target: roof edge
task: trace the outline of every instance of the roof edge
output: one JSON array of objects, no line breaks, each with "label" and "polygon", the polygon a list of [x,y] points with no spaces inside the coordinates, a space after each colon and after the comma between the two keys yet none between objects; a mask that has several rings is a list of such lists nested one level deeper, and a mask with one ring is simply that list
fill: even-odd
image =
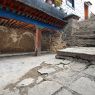
[{"label": "roof edge", "polygon": [[64,17],[64,20],[69,20],[67,19],[73,18],[77,20],[81,19],[80,18],[80,17],[74,14],[70,14],[70,15]]}]

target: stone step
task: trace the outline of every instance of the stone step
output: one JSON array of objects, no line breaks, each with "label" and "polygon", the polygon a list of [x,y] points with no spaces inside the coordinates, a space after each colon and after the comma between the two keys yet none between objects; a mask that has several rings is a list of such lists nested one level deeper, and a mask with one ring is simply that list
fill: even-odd
[{"label": "stone step", "polygon": [[79,32],[75,33],[72,35],[72,39],[69,40],[72,40],[73,44],[77,46],[81,46],[85,47],[83,46],[88,47],[95,47],[95,32],[93,31],[89,32],[91,31],[87,31],[83,32]]},{"label": "stone step", "polygon": [[77,58],[90,61],[95,61],[95,47],[70,47],[72,48],[68,48],[60,50],[57,52],[56,58],[63,58],[66,57],[64,58],[69,57]]},{"label": "stone step", "polygon": [[95,31],[86,31],[80,32],[80,31],[73,34],[74,35],[95,35]]},{"label": "stone step", "polygon": [[[21,53],[12,53],[0,54],[0,58],[7,57],[19,56],[23,56],[27,55],[31,56],[35,56],[35,52],[23,52]],[[52,52],[48,51],[41,51],[41,54],[50,54]]]},{"label": "stone step", "polygon": [[95,34],[87,34],[83,35],[76,35],[76,37],[84,39],[95,39]]}]

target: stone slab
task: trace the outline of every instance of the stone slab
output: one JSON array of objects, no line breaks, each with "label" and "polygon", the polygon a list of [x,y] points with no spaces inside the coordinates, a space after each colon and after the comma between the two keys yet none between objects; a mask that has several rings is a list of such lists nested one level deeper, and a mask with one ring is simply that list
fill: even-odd
[{"label": "stone slab", "polygon": [[95,77],[95,65],[91,65],[89,68],[84,71],[84,73]]},{"label": "stone slab", "polygon": [[62,89],[62,90],[55,94],[56,95],[74,95],[72,93],[65,89]]},{"label": "stone slab", "polygon": [[88,64],[83,62],[79,62],[73,61],[70,65],[69,63],[70,68],[74,71],[80,71],[84,70],[87,66]]},{"label": "stone slab", "polygon": [[82,95],[95,95],[95,81],[90,80],[89,78],[81,77],[81,78],[74,82],[70,87],[71,89]]},{"label": "stone slab", "polygon": [[63,86],[59,84],[59,83],[51,81],[45,81],[43,82],[42,83],[37,85],[32,88],[29,89],[28,94],[29,95],[51,95],[61,88]]},{"label": "stone slab", "polygon": [[74,81],[77,76],[78,72],[76,72],[69,70],[64,70],[62,71],[61,71],[52,75],[48,76],[47,79],[53,80],[58,82],[63,85],[66,86],[70,85],[72,82],[73,81]]},{"label": "stone slab", "polygon": [[49,68],[45,67],[43,68],[38,70],[39,73],[44,74],[49,74],[56,71],[54,68]]},{"label": "stone slab", "polygon": [[34,81],[34,79],[30,78],[28,78],[21,81],[21,82],[17,84],[17,87],[27,86],[33,83]]},{"label": "stone slab", "polygon": [[56,58],[69,57],[73,57],[82,59],[91,61],[95,61],[95,48],[93,47],[73,47],[64,49],[58,51],[57,54],[58,57]]}]

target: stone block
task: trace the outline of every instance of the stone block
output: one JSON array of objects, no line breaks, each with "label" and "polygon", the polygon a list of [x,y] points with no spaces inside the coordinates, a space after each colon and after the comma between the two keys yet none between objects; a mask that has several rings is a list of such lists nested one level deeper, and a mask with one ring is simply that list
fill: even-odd
[{"label": "stone block", "polygon": [[59,83],[51,81],[46,81],[42,82],[42,83],[37,85],[32,88],[29,88],[28,95],[51,95],[57,91],[63,86],[59,84]]},{"label": "stone block", "polygon": [[47,79],[53,80],[60,83],[61,84],[65,86],[69,86],[76,78],[78,76],[76,76],[78,73],[79,72],[75,72],[71,70],[66,68],[66,70],[61,71],[52,75],[48,76]]},{"label": "stone block", "polygon": [[88,78],[84,77],[81,77],[81,78],[74,82],[70,87],[71,89],[82,95],[95,95],[95,81],[93,79],[93,81]]},{"label": "stone block", "polygon": [[87,74],[95,77],[95,65],[91,65],[89,68],[84,71],[84,73],[86,73]]},{"label": "stone block", "polygon": [[44,68],[38,70],[39,73],[44,74],[49,74],[54,72],[57,71],[53,68],[44,67]]},{"label": "stone block", "polygon": [[18,87],[27,86],[33,83],[34,81],[34,79],[30,78],[26,79],[25,79],[18,83],[17,86]]},{"label": "stone block", "polygon": [[62,89],[62,90],[55,94],[56,95],[73,95],[71,92],[65,89]]}]

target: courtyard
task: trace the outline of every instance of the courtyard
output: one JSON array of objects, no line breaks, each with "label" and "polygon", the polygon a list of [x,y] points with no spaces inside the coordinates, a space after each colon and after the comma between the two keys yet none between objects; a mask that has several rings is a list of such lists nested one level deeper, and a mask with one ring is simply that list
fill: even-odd
[{"label": "courtyard", "polygon": [[47,54],[43,55],[35,57],[28,55],[21,56],[7,57],[0,58],[0,95],[95,95],[95,65],[93,61],[93,64],[92,64],[87,61],[80,59],[75,59],[71,58],[67,59],[56,59],[55,56],[57,54]]}]

